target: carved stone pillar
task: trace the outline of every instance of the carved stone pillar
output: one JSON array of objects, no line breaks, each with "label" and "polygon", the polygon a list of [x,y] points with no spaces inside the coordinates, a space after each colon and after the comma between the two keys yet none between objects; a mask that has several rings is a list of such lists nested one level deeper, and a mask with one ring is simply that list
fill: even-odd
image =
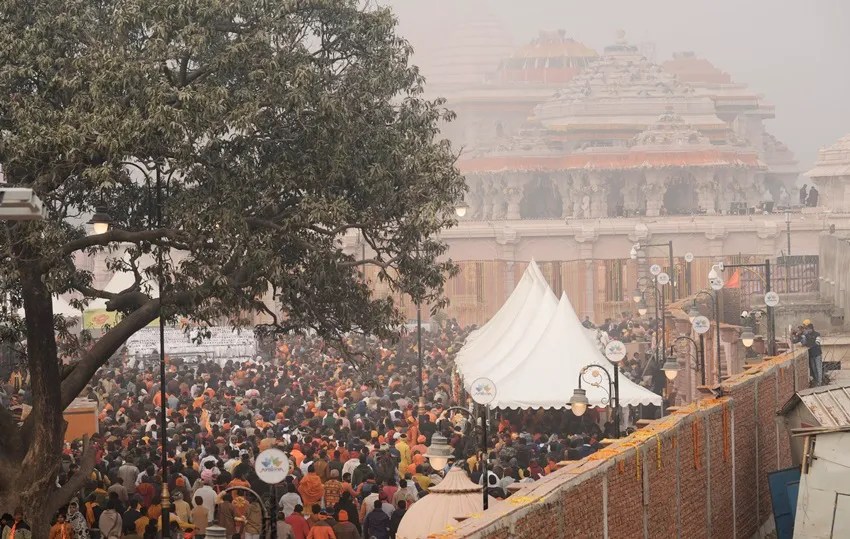
[{"label": "carved stone pillar", "polygon": [[590,176],[590,217],[595,218],[608,217],[608,185],[605,178],[597,173]]},{"label": "carved stone pillar", "polygon": [[565,218],[573,216],[572,183],[572,177],[569,172],[560,176],[556,176],[553,181],[562,199],[562,213],[561,217]]},{"label": "carved stone pillar", "polygon": [[659,172],[649,170],[646,174],[646,182],[643,187],[643,191],[646,201],[646,215],[649,217],[659,216],[661,208],[663,204],[663,198],[666,191],[666,186],[663,178]]},{"label": "carved stone pillar", "polygon": [[505,219],[506,214],[505,209],[505,180],[501,178],[496,177],[493,181],[491,192],[491,218],[494,220],[498,220]]},{"label": "carved stone pillar", "polygon": [[623,194],[623,208],[626,215],[635,215],[639,209],[638,190],[638,184],[639,178],[629,174],[624,177]]},{"label": "carved stone pillar", "polygon": [[706,169],[696,172],[697,178],[696,190],[697,194],[697,202],[699,207],[704,210],[707,215],[716,215],[715,196],[718,190],[717,185],[714,180],[714,173],[713,169]]},{"label": "carved stone pillar", "polygon": [[506,185],[504,189],[504,196],[507,203],[507,208],[506,219],[511,220],[519,220],[521,217],[520,206],[523,196],[524,187],[521,178],[512,178],[506,182]]}]

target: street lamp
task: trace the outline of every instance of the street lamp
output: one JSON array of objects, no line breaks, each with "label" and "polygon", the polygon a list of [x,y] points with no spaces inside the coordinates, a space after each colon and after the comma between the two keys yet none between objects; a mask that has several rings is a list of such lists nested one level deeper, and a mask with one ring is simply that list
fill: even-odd
[{"label": "street lamp", "polygon": [[700,316],[701,314],[697,308],[695,302],[689,309],[687,314],[690,322],[692,325],[696,317]]},{"label": "street lamp", "polygon": [[754,344],[755,336],[753,332],[749,329],[745,329],[741,335],[741,339],[742,343],[746,348],[750,348]]},{"label": "street lamp", "polygon": [[[721,383],[721,342],[720,323],[719,300],[716,294],[703,290],[694,294],[692,305],[689,312],[689,316],[695,311],[699,317],[699,313],[696,303],[697,299],[701,296],[707,297],[711,301],[715,326],[715,358],[717,374],[717,383]],[[704,352],[704,335],[705,331],[697,331],[700,335],[700,342],[702,343],[703,355],[703,364],[705,359]],[[722,283],[717,275],[716,271],[712,269],[715,273],[715,279],[710,282],[715,286]],[[692,317],[691,320],[692,326],[696,317]]]},{"label": "street lamp", "polygon": [[669,356],[664,364],[663,363],[662,369],[664,372],[666,377],[669,381],[673,381],[677,377],[680,367],[677,361],[670,357]]},{"label": "street lamp", "polygon": [[646,315],[648,309],[645,300],[641,300],[638,306],[637,310],[639,315],[642,317]]},{"label": "street lamp", "polygon": [[680,341],[688,341],[693,345],[697,355],[695,356],[688,354],[696,361],[701,373],[701,384],[706,385],[706,372],[704,346],[704,340],[701,339],[699,344],[692,338],[683,335],[676,338],[670,346],[669,354],[671,356],[662,368],[665,372],[665,374],[670,381],[676,378],[676,372],[679,368],[677,362],[675,363],[676,367],[673,367],[674,348],[676,343]]},{"label": "street lamp", "polygon": [[643,297],[643,292],[638,288],[637,287],[633,293],[633,294],[632,298],[635,303],[639,303]]},{"label": "street lamp", "polygon": [[762,263],[740,264],[730,264],[720,267],[721,272],[726,269],[739,268],[749,269],[756,268],[763,268],[764,272],[763,282],[765,286],[765,303],[767,307],[767,341],[768,353],[771,357],[776,355],[775,340],[775,323],[774,308],[779,302],[779,295],[771,291],[771,266],[769,259]]},{"label": "street lamp", "polygon": [[431,443],[427,448],[427,453],[423,456],[428,459],[432,468],[436,470],[441,470],[445,468],[453,454],[452,447],[448,444],[448,440],[440,432],[432,434]]},{"label": "street lamp", "polygon": [[110,225],[114,222],[107,209],[105,206],[97,206],[94,214],[87,224],[92,225],[92,235],[97,235],[106,233],[109,229]]},{"label": "street lamp", "polygon": [[583,416],[587,409],[589,402],[586,396],[586,391],[580,388],[576,388],[573,395],[569,401],[573,414],[579,417]]},{"label": "street lamp", "polygon": [[469,206],[463,201],[455,207],[455,212],[458,217],[461,218],[465,217],[469,208]]},{"label": "street lamp", "polygon": [[[615,436],[619,438],[619,411],[613,407],[619,407],[620,400],[619,395],[619,387],[614,382],[610,374],[606,368],[596,363],[587,365],[580,370],[578,378],[578,385],[569,401],[571,409],[576,416],[581,416],[586,412],[589,402],[586,396],[586,392],[582,387],[583,379],[589,386],[599,388],[605,392],[606,396],[601,399],[602,404],[612,408],[614,417],[616,422],[615,427]],[[610,406],[612,395],[614,399],[613,406]],[[607,382],[607,387],[602,383]],[[616,365],[612,366],[616,369]]]}]

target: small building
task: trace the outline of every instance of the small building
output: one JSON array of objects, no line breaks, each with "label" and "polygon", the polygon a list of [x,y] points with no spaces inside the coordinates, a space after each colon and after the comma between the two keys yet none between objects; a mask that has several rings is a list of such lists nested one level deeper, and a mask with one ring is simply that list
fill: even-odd
[{"label": "small building", "polygon": [[[850,425],[850,385],[830,385],[811,388],[796,392],[777,413],[782,416],[786,427],[791,433],[799,429],[824,428],[840,428]],[[802,438],[794,436],[791,444],[792,460],[795,465],[800,465],[803,460],[803,443]]]},{"label": "small building", "polygon": [[850,424],[839,427],[821,427],[794,429],[794,437],[802,441],[802,464],[794,527],[794,539],[825,539],[850,537]]}]

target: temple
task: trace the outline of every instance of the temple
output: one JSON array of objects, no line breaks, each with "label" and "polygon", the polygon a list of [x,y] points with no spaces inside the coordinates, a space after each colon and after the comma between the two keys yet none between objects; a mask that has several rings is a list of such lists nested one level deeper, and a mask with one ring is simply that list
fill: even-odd
[{"label": "temple", "polygon": [[[440,57],[423,66],[429,96],[443,96],[458,118],[443,127],[443,134],[462,152],[457,165],[466,177],[468,211],[458,226],[441,234],[462,271],[446,285],[450,304],[444,313],[464,324],[486,322],[512,290],[530,260],[535,258],[556,294],[567,292],[579,315],[598,322],[634,309],[630,299],[638,278],[655,262],[672,276],[665,293],[670,300],[707,287],[707,274],[713,263],[734,254],[737,262],[756,262],[791,254],[796,265],[776,268],[774,287],[780,294],[813,292],[818,288],[817,236],[825,230],[850,230],[850,211],[845,179],[835,179],[841,148],[824,150],[812,178],[830,192],[821,194],[822,203],[811,207],[798,195],[800,168],[792,151],[768,131],[768,122],[776,116],[775,107],[757,93],[693,52],[682,52],[656,64],[646,56],[651,47],[633,45],[621,31],[613,44],[598,52],[560,31],[544,32],[519,47],[501,25],[489,20],[461,25],[446,40]],[[630,258],[631,245],[673,243],[672,265],[665,248],[648,248],[637,261]],[[345,239],[351,253],[363,248],[353,234]],[[398,297],[411,319],[416,310],[409,298]],[[755,280],[745,283],[754,298],[762,285]],[[374,278],[379,293],[390,293]]]}]

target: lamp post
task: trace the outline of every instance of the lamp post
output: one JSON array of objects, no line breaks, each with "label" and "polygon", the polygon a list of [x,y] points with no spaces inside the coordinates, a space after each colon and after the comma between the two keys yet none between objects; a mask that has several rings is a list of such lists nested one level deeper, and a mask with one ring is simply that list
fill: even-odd
[{"label": "lamp post", "polygon": [[[705,362],[704,341],[701,340],[699,345],[694,339],[687,336],[679,336],[674,339],[670,346],[669,352],[671,357],[673,356],[676,343],[682,341],[687,341],[693,344],[696,354],[695,358],[701,373],[701,384],[706,385],[706,367]],[[667,375],[667,371],[665,368],[665,375]]]},{"label": "lamp post", "polygon": [[[695,330],[699,335],[704,348],[704,335],[705,331],[700,332],[694,323],[696,318],[700,316],[696,302],[698,297],[703,296],[709,298],[712,304],[713,316],[715,323],[715,356],[717,380],[718,385],[721,381],[721,339],[720,324],[719,301],[716,293],[712,293],[706,290],[702,290],[695,294],[689,313],[689,318]],[[705,384],[705,379],[702,383]]]},{"label": "lamp post", "polygon": [[487,424],[489,417],[489,406],[496,396],[496,386],[493,381],[485,377],[481,377],[473,381],[470,387],[472,400],[481,406],[481,416],[480,418],[482,430],[481,446],[482,460],[481,464],[482,474],[483,496],[483,510],[488,509],[488,492],[489,488],[488,465],[488,445]]},{"label": "lamp post", "polygon": [[[163,536],[170,531],[170,522],[169,518],[170,498],[168,483],[167,432],[167,419],[166,406],[167,402],[166,389],[165,341],[163,305],[165,300],[165,290],[166,286],[164,275],[163,249],[160,245],[157,254],[157,276],[159,292],[159,333],[160,389],[161,455],[162,483],[161,501],[162,515],[162,526]],[[163,227],[162,198],[162,184],[160,167],[156,166],[156,218],[159,229]]]},{"label": "lamp post", "polygon": [[[640,250],[647,247],[668,247],[668,261],[670,272],[674,274],[672,277],[675,277],[674,257],[673,256],[673,244],[672,240],[664,243],[647,244],[635,243],[630,252],[630,256],[633,260],[638,258]],[[671,291],[671,301],[676,301],[675,289],[675,285]]]},{"label": "lamp post", "polygon": [[[601,399],[601,403],[608,407],[611,403],[612,396],[615,402],[618,406],[620,401],[619,394],[619,387],[614,385],[612,377],[604,366],[593,363],[585,366],[580,370],[578,378],[578,385],[569,401],[572,412],[579,417],[583,416],[589,405],[589,401],[586,395],[586,391],[582,386],[583,380],[592,387],[596,387],[601,389],[605,392],[606,396]],[[616,425],[615,435],[619,437],[619,425]],[[606,381],[607,385],[603,385]]]},{"label": "lamp post", "polygon": [[765,263],[739,264],[727,264],[720,267],[721,271],[734,268],[763,268],[764,272],[765,296],[765,303],[767,307],[768,354],[773,357],[776,353],[775,344],[775,322],[774,307],[778,304],[779,300],[778,295],[771,290],[771,269],[770,260],[765,260]]}]

